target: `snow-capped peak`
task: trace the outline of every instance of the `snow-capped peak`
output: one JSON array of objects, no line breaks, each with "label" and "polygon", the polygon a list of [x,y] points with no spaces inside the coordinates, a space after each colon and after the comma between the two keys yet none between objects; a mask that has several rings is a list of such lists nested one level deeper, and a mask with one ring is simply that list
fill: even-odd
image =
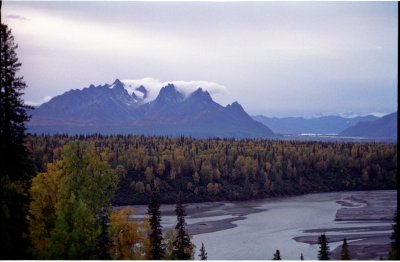
[{"label": "snow-capped peak", "polygon": [[[211,95],[218,94],[226,94],[228,93],[225,87],[219,84],[214,82],[202,81],[181,81],[183,80],[166,81],[164,82],[158,79],[148,77],[144,78],[135,80],[122,80],[124,87],[128,92],[130,94],[134,93],[138,98],[142,98],[144,103],[149,102],[155,100],[159,93],[161,89],[169,84],[173,84],[178,92],[182,93],[185,98],[188,97],[200,87],[205,90]],[[147,92],[147,97],[142,91],[142,86]]]}]

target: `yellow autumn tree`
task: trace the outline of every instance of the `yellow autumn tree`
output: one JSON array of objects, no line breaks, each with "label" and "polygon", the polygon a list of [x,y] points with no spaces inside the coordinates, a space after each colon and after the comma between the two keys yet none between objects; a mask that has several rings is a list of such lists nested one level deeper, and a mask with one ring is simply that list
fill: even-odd
[{"label": "yellow autumn tree", "polygon": [[30,192],[33,201],[30,202],[30,211],[29,222],[30,236],[35,253],[38,258],[42,258],[44,251],[48,249],[50,238],[50,234],[55,225],[56,215],[55,206],[58,200],[59,182],[61,177],[62,171],[60,167],[61,165],[61,161],[57,161],[59,162],[47,164],[47,172],[38,174],[37,176],[32,179],[32,184]]},{"label": "yellow autumn tree", "polygon": [[109,248],[109,253],[113,259],[127,259],[132,260],[136,259],[145,260],[150,249],[150,243],[148,237],[148,233],[150,230],[150,226],[146,217],[140,224],[131,218],[134,212],[134,208],[126,207],[112,212],[110,216],[111,227],[110,228],[111,244]]}]

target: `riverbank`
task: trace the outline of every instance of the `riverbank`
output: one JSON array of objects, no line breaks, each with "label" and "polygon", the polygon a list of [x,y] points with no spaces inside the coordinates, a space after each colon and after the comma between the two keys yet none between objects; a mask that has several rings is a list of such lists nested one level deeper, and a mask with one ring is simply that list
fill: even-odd
[{"label": "riverbank", "polygon": [[[351,258],[358,260],[378,260],[382,258],[386,259],[390,248],[390,237],[393,230],[392,226],[394,214],[397,204],[397,198],[393,199],[392,191],[385,191],[377,193],[377,191],[364,191],[357,194],[346,197],[342,200],[336,202],[342,206],[336,213],[335,221],[342,226],[338,228],[322,228],[302,231],[305,233],[326,233],[329,242],[341,242],[345,238],[347,239]],[[293,238],[297,241],[303,242],[311,244],[316,244],[315,236],[301,236]],[[332,251],[332,258],[339,260],[342,246],[340,245]]]},{"label": "riverbank", "polygon": [[[234,202],[196,203],[186,205],[188,230],[194,236],[193,240],[198,247],[204,241],[210,259],[270,259],[276,248],[280,249],[284,259],[299,259],[300,253],[304,253],[305,259],[315,259],[318,251],[317,239],[321,233],[325,233],[330,243],[333,259],[339,259],[343,238],[347,238],[352,259],[360,259],[364,260],[386,258],[390,241],[392,219],[397,203],[397,191],[361,191],[309,194],[301,196],[276,198],[252,201]],[[176,222],[174,211],[175,205],[161,205],[163,229],[173,228]],[[147,212],[147,206],[135,206],[135,218],[142,218]]]},{"label": "riverbank", "polygon": [[[253,201],[227,202],[217,202],[195,203],[185,204],[187,228],[191,235],[196,235],[220,231],[237,227],[234,221],[244,220],[249,214],[258,213],[266,210],[258,207],[261,202],[266,200],[255,200]],[[175,227],[175,205],[169,204],[163,204],[160,209],[162,216],[162,225],[165,229],[169,229]],[[141,205],[133,206],[135,210],[134,219],[142,219],[147,213],[147,206]]]}]

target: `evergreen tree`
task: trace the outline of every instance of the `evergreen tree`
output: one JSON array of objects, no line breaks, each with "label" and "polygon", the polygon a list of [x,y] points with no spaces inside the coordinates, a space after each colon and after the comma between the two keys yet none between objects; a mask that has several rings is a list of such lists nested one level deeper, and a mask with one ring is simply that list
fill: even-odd
[{"label": "evergreen tree", "polygon": [[33,168],[32,164],[29,160],[27,150],[25,146],[25,127],[24,123],[29,120],[26,110],[31,108],[25,105],[21,97],[26,86],[22,77],[17,77],[16,73],[20,68],[21,64],[18,60],[16,52],[18,45],[14,43],[14,38],[10,29],[5,24],[1,24],[1,30],[0,35],[1,41],[0,72],[1,76],[0,95],[0,230],[1,234],[0,241],[0,259],[25,259],[30,257],[28,252],[30,244],[28,238],[28,223],[27,219],[28,215],[29,195],[30,181],[33,175]]},{"label": "evergreen tree", "polygon": [[326,234],[321,234],[321,235],[318,239],[318,243],[320,247],[319,246],[318,259],[321,260],[330,260],[329,256],[330,256],[329,248],[327,239],[325,235]]},{"label": "evergreen tree", "polygon": [[207,260],[207,253],[205,249],[203,242],[201,247],[199,256],[200,260]]},{"label": "evergreen tree", "polygon": [[398,254],[397,252],[397,248],[399,244],[398,237],[398,232],[397,221],[398,223],[397,209],[395,215],[394,220],[395,224],[393,224],[393,232],[391,236],[391,240],[392,240],[391,244],[391,248],[389,254],[389,259],[392,260],[399,260]]},{"label": "evergreen tree", "polygon": [[104,260],[109,260],[112,258],[111,257],[107,251],[109,247],[110,243],[110,237],[108,233],[109,231],[109,223],[110,225],[108,210],[104,208],[101,210],[100,217],[100,234],[97,239],[97,243],[95,251],[97,255],[97,259]]},{"label": "evergreen tree", "polygon": [[341,260],[351,260],[350,257],[348,246],[346,238],[344,238],[342,246],[341,256]]},{"label": "evergreen tree", "polygon": [[271,260],[281,260],[281,258],[280,251],[277,249],[273,256],[273,259]]},{"label": "evergreen tree", "polygon": [[154,260],[160,260],[164,258],[165,252],[165,246],[163,242],[162,231],[161,220],[161,216],[159,200],[159,195],[157,191],[153,189],[148,207],[148,211],[150,227],[150,233],[149,237],[150,241],[150,253],[149,259]]},{"label": "evergreen tree", "polygon": [[177,198],[176,208],[175,210],[177,218],[177,223],[175,228],[177,235],[173,245],[173,250],[172,254],[174,259],[183,260],[193,259],[194,248],[191,242],[190,237],[186,229],[186,225],[185,218],[186,215],[184,206],[182,204],[182,197],[180,192]]}]

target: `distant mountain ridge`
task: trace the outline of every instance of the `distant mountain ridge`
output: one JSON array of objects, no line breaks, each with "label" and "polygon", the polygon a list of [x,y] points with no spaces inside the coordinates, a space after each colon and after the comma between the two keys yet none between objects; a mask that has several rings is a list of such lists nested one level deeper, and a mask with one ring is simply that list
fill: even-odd
[{"label": "distant mountain ridge", "polygon": [[353,126],[346,129],[339,134],[343,136],[358,137],[374,137],[378,138],[382,137],[393,138],[397,138],[398,126],[398,122],[397,120],[398,116],[397,111],[393,113],[385,116],[374,121],[366,122],[360,122]]},{"label": "distant mountain ridge", "polygon": [[345,117],[330,115],[332,116],[325,116],[313,118],[293,117],[275,118],[277,117],[268,117],[260,115],[255,115],[257,116],[252,116],[255,120],[260,122],[269,127],[274,133],[286,135],[314,134],[339,134],[347,128],[355,125],[360,122],[364,122],[373,121],[379,119],[378,117],[371,115],[349,118],[343,118]]},{"label": "distant mountain ridge", "polygon": [[74,134],[89,133],[163,135],[176,136],[183,135],[197,137],[209,137],[268,138],[276,135],[266,126],[252,119],[244,110],[237,101],[225,107],[213,101],[209,93],[200,87],[188,95],[179,92],[173,84],[169,84],[163,87],[156,98],[150,102],[146,99],[148,91],[145,86],[141,85],[130,94],[120,80],[116,79],[112,85],[107,84],[97,86],[91,85],[87,88],[71,90],[61,95],[55,97],[32,112],[32,120],[27,124],[28,132],[37,133],[65,133]]}]

